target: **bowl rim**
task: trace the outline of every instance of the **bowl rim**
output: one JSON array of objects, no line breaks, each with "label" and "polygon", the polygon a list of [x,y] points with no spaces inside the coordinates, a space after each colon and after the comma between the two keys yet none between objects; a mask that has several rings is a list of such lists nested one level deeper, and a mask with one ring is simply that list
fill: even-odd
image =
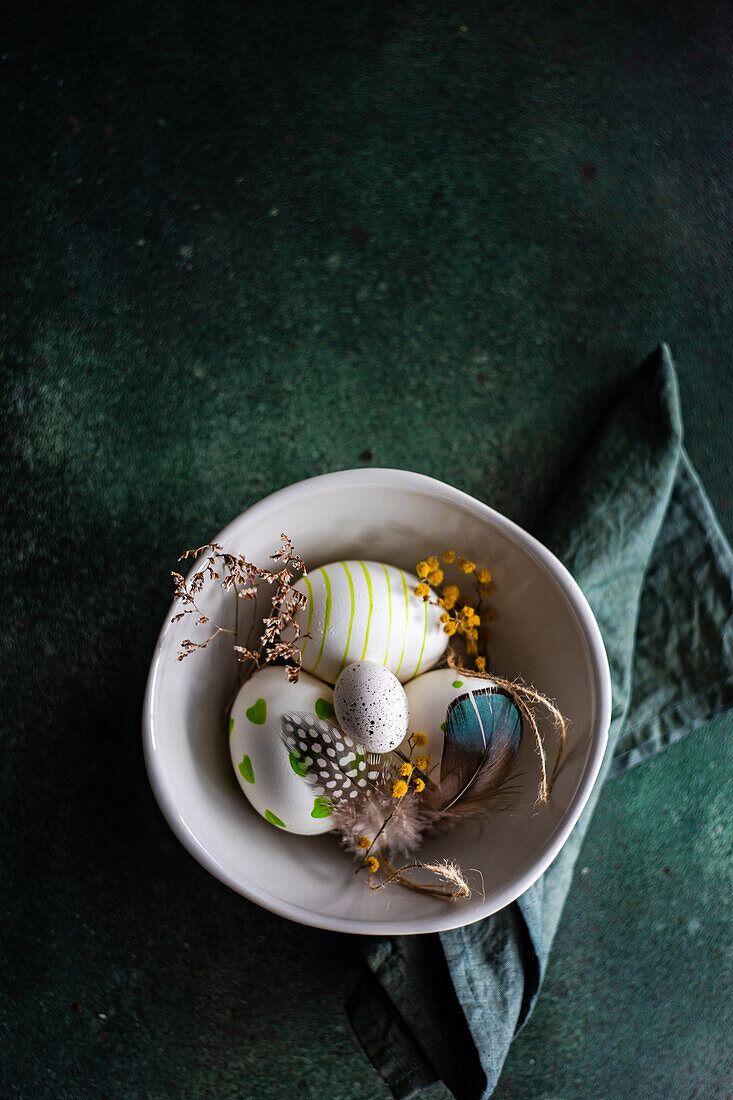
[{"label": "bowl rim", "polygon": [[307,926],[361,935],[417,934],[455,929],[481,920],[516,900],[540,878],[562,849],[584,808],[597,779],[605,753],[611,716],[612,696],[610,669],[600,630],[586,597],[568,570],[550,550],[512,520],[464,491],[422,473],[386,467],[345,469],[304,479],[268,494],[232,519],[211,541],[223,543],[245,515],[255,518],[275,505],[281,509],[306,488],[372,486],[423,491],[450,503],[462,505],[489,520],[522,546],[558,583],[578,619],[591,665],[596,716],[596,734],[583,772],[561,823],[531,861],[531,867],[520,868],[502,892],[472,911],[469,919],[463,919],[458,905],[440,911],[426,907],[425,916],[407,920],[383,918],[380,922],[327,916],[272,896],[254,884],[236,879],[190,830],[178,811],[175,798],[156,749],[155,700],[163,648],[175,606],[173,602],[159,633],[151,661],[143,705],[142,726],[144,760],[151,787],[162,814],[179,842],[205,869],[236,892],[273,913]]}]

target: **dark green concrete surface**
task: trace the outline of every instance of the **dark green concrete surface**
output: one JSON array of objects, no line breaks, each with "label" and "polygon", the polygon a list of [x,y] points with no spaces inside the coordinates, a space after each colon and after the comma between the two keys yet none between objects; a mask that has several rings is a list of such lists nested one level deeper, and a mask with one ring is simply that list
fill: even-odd
[{"label": "dark green concrete surface", "polygon": [[[662,339],[670,344],[679,372],[688,449],[729,537],[733,536],[730,342],[731,10],[724,5],[600,3],[193,4],[161,3],[26,6],[22,15],[3,10],[0,316],[4,332],[2,502],[6,550],[0,703],[3,846],[0,912],[0,1092],[17,1097],[220,1097],[376,1100],[388,1094],[356,1045],[341,1008],[358,966],[352,940],[294,926],[255,908],[214,881],[174,842],[147,788],[140,747],[140,713],[147,663],[168,602],[168,572],[181,548],[204,540],[264,493],[308,475],[370,462],[425,471],[476,494],[524,524],[533,522],[613,391]],[[722,719],[605,788],[585,846],[537,1013],[514,1046],[496,1095],[503,1100],[730,1096],[731,719]]]}]

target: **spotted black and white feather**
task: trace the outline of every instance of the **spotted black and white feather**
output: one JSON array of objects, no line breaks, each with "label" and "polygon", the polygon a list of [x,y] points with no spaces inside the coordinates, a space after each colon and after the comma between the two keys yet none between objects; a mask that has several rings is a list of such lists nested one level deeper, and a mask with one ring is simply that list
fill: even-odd
[{"label": "spotted black and white feather", "polygon": [[356,799],[360,793],[364,793],[379,777],[381,771],[369,764],[360,747],[333,722],[307,714],[287,712],[281,716],[281,734],[287,748],[296,758],[302,774],[310,783],[316,792],[336,803],[344,799]]}]

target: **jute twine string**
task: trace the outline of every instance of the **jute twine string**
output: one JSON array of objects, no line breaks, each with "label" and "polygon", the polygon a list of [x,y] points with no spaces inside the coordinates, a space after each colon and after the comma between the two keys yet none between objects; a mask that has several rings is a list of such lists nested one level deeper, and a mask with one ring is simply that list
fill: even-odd
[{"label": "jute twine string", "polygon": [[[377,883],[373,883],[371,873],[369,877],[369,888],[374,891],[380,890],[394,882],[411,890],[450,900],[468,897],[471,895],[471,890],[459,866],[453,861],[445,860],[438,863],[427,863],[417,860],[395,869],[384,854],[380,852],[380,862],[388,873],[388,877]],[[443,882],[433,884],[417,883],[407,877],[406,873],[417,869],[426,870],[436,875]]]}]

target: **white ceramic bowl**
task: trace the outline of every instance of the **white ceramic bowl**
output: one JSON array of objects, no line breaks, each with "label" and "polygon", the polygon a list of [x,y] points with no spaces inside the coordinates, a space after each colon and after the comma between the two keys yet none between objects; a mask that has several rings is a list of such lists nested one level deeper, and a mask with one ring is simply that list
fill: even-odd
[{"label": "white ceramic bowl", "polygon": [[[412,570],[417,559],[449,547],[491,569],[495,582],[494,604],[497,614],[491,649],[493,670],[508,678],[521,677],[555,700],[570,723],[566,753],[549,804],[535,808],[539,769],[531,736],[524,737],[513,806],[426,843],[421,858],[456,857],[463,868],[481,870],[485,893],[452,904],[394,886],[372,893],[332,835],[302,837],[277,831],[250,808],[233,774],[222,719],[235,668],[229,635],[180,663],[175,658],[181,638],[194,635],[190,618],[163,626],[152,663],[144,708],[144,750],[149,777],[159,805],[178,839],[207,870],[249,899],[287,918],[314,926],[351,933],[398,934],[441,931],[473,922],[511,903],[543,873],[565,843],[588,798],[600,768],[611,714],[610,674],[600,632],[586,600],[570,574],[550,552],[518,526],[475,499],[439,481],[407,471],[362,468],[320,476],[276,492],[235,519],[214,540],[264,565],[285,531],[310,568],[333,560],[368,557]],[[206,605],[208,611],[230,618],[232,597],[216,590]],[[552,754],[552,731],[547,726],[548,748]]]}]

